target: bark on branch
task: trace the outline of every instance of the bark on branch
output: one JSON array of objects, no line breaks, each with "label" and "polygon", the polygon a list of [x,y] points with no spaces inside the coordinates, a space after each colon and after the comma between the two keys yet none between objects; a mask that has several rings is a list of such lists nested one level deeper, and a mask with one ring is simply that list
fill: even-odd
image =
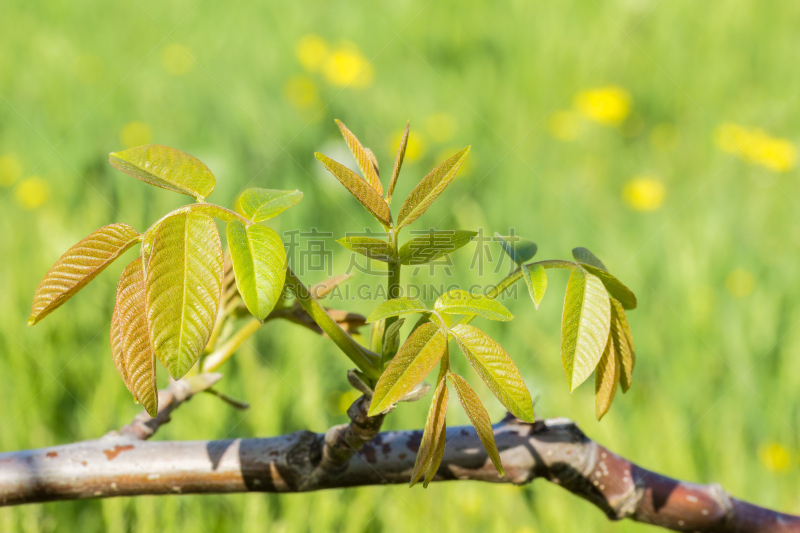
[{"label": "bark on branch", "polygon": [[[326,435],[303,431],[271,438],[206,441],[148,442],[124,432],[89,441],[49,448],[0,454],[0,501],[4,505],[74,499],[155,494],[262,492],[294,492],[391,483],[408,483],[422,431],[380,432],[344,461],[333,459],[338,466],[327,475],[317,475],[322,464],[337,455],[326,452]],[[466,480],[523,484],[538,478],[546,479],[600,507],[613,520],[627,518],[677,531],[783,533],[800,531],[800,517],[767,510],[730,497],[721,487],[679,481],[646,470],[613,453],[585,436],[574,423],[566,419],[554,419],[528,424],[509,417],[495,426],[495,435],[507,476],[499,478],[472,427],[459,427],[448,429],[446,451],[435,481]],[[355,434],[344,426],[336,439],[328,438],[328,447]]]}]

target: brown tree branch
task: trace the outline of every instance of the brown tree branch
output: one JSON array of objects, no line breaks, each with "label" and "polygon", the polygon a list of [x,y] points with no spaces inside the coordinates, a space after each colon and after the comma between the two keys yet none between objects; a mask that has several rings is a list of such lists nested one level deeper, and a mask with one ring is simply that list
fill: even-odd
[{"label": "brown tree branch", "polygon": [[[408,482],[422,435],[421,431],[382,432],[362,446],[332,475],[316,475],[325,457],[326,436],[306,431],[270,438],[204,441],[148,442],[124,432],[99,439],[42,449],[0,454],[0,501],[4,505],[74,499],[155,494],[261,492],[291,492]],[[586,437],[573,422],[560,418],[528,424],[509,417],[495,426],[495,435],[507,475],[499,478],[472,427],[450,428],[447,433],[447,448],[435,481],[464,480],[525,484],[537,478],[544,478],[595,504],[613,520],[627,518],[677,531],[781,533],[800,532],[800,517],[774,512],[730,497],[719,485],[701,485],[675,480],[637,466]]]}]

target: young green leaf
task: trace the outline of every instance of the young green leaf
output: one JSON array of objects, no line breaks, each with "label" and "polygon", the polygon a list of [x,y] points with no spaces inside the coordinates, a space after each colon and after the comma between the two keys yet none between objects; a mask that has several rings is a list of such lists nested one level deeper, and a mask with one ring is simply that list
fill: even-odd
[{"label": "young green leaf", "polygon": [[607,272],[607,269],[600,259],[596,257],[593,253],[586,248],[582,247],[577,247],[572,250],[572,254],[575,260],[578,262],[590,265],[600,269]]},{"label": "young green leaf", "polygon": [[631,387],[632,375],[635,363],[635,354],[632,333],[624,310],[620,302],[612,298],[611,301],[611,328],[610,333],[615,343],[615,352],[618,359],[620,370],[620,384],[624,393]]},{"label": "young green leaf", "polygon": [[412,333],[394,357],[376,384],[374,394],[368,416],[374,416],[384,411],[411,391],[416,385],[420,383],[442,357],[447,347],[447,337],[436,324],[429,323],[422,326]]},{"label": "young green leaf", "polygon": [[148,323],[155,353],[174,379],[180,379],[195,363],[207,344],[215,321],[223,287],[223,257],[219,235],[214,221],[205,215],[189,211],[170,216],[161,223],[156,235],[146,273],[147,309]]},{"label": "young green leaf", "polygon": [[417,299],[405,297],[389,300],[378,305],[370,314],[367,319],[367,322],[372,322],[390,317],[404,315],[402,314],[423,313],[428,311],[424,303]]},{"label": "young green leaf", "polygon": [[501,403],[513,414],[520,419],[530,423],[534,422],[533,404],[528,390],[522,378],[516,365],[501,346],[489,336],[477,328],[468,324],[458,324],[449,330],[469,362]]},{"label": "young green leaf", "polygon": [[574,268],[571,273],[567,286],[562,321],[562,337],[561,346],[562,362],[571,392],[591,375],[600,359],[606,346],[610,325],[610,303],[608,294],[600,279],[582,268]]},{"label": "young green leaf", "polygon": [[334,120],[340,129],[345,140],[363,174],[364,178],[369,184],[379,195],[383,194],[382,185],[380,181],[374,160],[374,156],[370,158],[371,152],[365,149],[356,137],[339,119]]},{"label": "young green leaf", "polygon": [[533,241],[515,236],[502,236],[495,232],[495,237],[500,239],[501,246],[504,252],[518,265],[531,260],[538,251],[538,247]]},{"label": "young green leaf", "polygon": [[480,439],[487,453],[500,475],[504,476],[504,470],[501,463],[500,455],[495,442],[491,420],[488,413],[477,395],[464,378],[452,372],[449,377],[455,388],[460,401],[472,424],[475,428]]},{"label": "young green leaf", "polygon": [[502,321],[510,321],[514,317],[501,303],[494,299],[483,295],[475,295],[461,289],[454,289],[440,296],[435,303],[434,309],[440,313],[447,314],[456,314],[477,315],[491,320]]},{"label": "young green leaf", "polygon": [[624,309],[635,309],[637,306],[637,299],[633,292],[612,275],[604,270],[589,264],[582,264],[583,268],[590,273],[596,276],[602,282],[610,296],[620,301]]},{"label": "young green leaf", "polygon": [[428,231],[425,235],[418,236],[405,243],[398,252],[399,260],[403,265],[417,265],[426,264],[450,253],[466,245],[476,236],[477,232],[457,230]]},{"label": "young green leaf", "polygon": [[[400,343],[400,330],[406,319],[402,318],[392,323],[386,330],[381,348],[382,356],[382,361],[389,361],[398,350]],[[381,320],[375,323],[383,323]]]},{"label": "young green leaf", "polygon": [[273,309],[282,295],[286,271],[286,252],[280,236],[269,227],[257,225],[245,226],[240,220],[231,220],[227,227],[227,240],[230,248],[237,287],[250,313],[262,322]]},{"label": "young green leaf", "polygon": [[445,380],[443,379],[438,382],[428,413],[421,443],[418,451],[410,485],[413,486],[428,469],[436,455],[437,449],[441,437],[446,436],[445,420],[448,401],[448,391]]},{"label": "young green leaf", "polygon": [[211,203],[196,203],[186,206],[186,210],[192,211],[206,215],[212,218],[215,218],[227,223],[233,220],[237,220],[249,223],[250,221],[237,212],[228,209]]},{"label": "young green leaf", "polygon": [[617,345],[614,341],[614,333],[610,334],[603,354],[595,370],[595,394],[596,416],[599,421],[608,411],[614,398],[620,379],[620,369],[616,352]]},{"label": "young green leaf", "polygon": [[403,162],[407,145],[410,127],[410,122],[407,123],[399,145],[395,163],[387,193],[387,204],[390,204],[392,195],[394,191],[396,184]]},{"label": "young green leaf", "polygon": [[102,227],[70,248],[50,269],[40,282],[35,292],[30,316],[27,324],[33,326],[69,299],[98,275],[120,255],[139,241],[139,234],[131,227],[125,224],[119,223]]},{"label": "young green leaf", "polygon": [[362,178],[348,168],[320,153],[315,153],[315,157],[324,165],[373,216],[386,227],[390,226],[392,219],[390,210],[386,202],[380,194]]},{"label": "young green leaf", "polygon": [[145,277],[142,258],[137,257],[123,270],[118,284],[116,300],[120,330],[119,344],[126,375],[128,388],[133,392],[135,398],[146,410],[151,417],[156,417],[158,404],[158,393],[156,381],[156,358],[153,351],[147,321]]},{"label": "young green leaf", "polygon": [[422,215],[452,180],[466,157],[471,147],[467,147],[442,163],[425,176],[409,195],[401,207],[398,217],[397,229],[410,224]]},{"label": "young green leaf", "polygon": [[385,320],[379,320],[372,323],[370,327],[370,339],[369,350],[382,355],[385,331]]},{"label": "young green leaf", "polygon": [[215,187],[215,178],[209,169],[200,161],[194,157],[179,150],[161,145],[147,145],[109,154],[109,161],[115,168],[149,184],[200,199],[208,197],[213,191]]},{"label": "young green leaf", "polygon": [[537,310],[541,301],[543,298],[547,285],[547,277],[545,268],[541,265],[534,265],[532,269],[523,263],[520,265],[521,271],[530,295]]},{"label": "young green leaf", "polygon": [[300,202],[303,197],[303,193],[298,190],[276,190],[256,188],[252,188],[246,190],[239,196],[236,207],[239,212],[252,221],[258,223],[274,217]]},{"label": "young green leaf", "polygon": [[348,249],[363,255],[371,259],[384,262],[392,262],[395,260],[393,248],[386,241],[372,237],[362,236],[348,236],[335,241]]}]

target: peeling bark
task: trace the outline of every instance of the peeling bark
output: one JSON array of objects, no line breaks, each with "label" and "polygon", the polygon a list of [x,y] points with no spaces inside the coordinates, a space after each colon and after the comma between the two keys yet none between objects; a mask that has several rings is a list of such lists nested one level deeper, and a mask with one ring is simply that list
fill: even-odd
[{"label": "peeling bark", "polygon": [[[332,460],[335,466],[320,476],[320,467],[337,454],[326,455],[326,435],[303,431],[277,437],[212,441],[147,442],[125,431],[94,440],[49,448],[0,454],[0,502],[5,505],[75,499],[156,494],[259,492],[293,492],[409,482],[422,431],[380,432],[348,458]],[[702,485],[675,480],[646,470],[617,455],[586,437],[574,423],[566,419],[554,419],[528,424],[509,417],[495,426],[495,437],[507,475],[499,478],[472,427],[458,427],[447,430],[447,449],[434,481],[461,480],[524,484],[538,478],[546,479],[600,507],[612,521],[627,518],[677,531],[783,533],[800,531],[800,517],[775,512],[732,498],[719,485]],[[339,426],[345,434],[336,434],[346,440],[355,434],[345,426]]]}]

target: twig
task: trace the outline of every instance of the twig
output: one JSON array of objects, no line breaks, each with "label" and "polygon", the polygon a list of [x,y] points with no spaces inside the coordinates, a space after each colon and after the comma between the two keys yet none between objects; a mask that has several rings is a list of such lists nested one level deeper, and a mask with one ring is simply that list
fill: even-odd
[{"label": "twig", "polygon": [[[178,493],[291,492],[408,482],[422,435],[421,431],[384,432],[360,447],[336,476],[317,476],[312,484],[309,480],[324,458],[325,436],[306,431],[270,438],[212,441],[147,442],[133,439],[125,446],[116,445],[109,437],[49,448],[0,454],[0,500],[4,505],[113,496]],[[702,485],[676,480],[646,470],[617,455],[586,437],[571,420],[555,419],[528,424],[512,418],[495,425],[495,435],[507,475],[499,478],[472,427],[449,428],[444,458],[434,481],[463,480],[524,484],[542,477],[595,504],[612,520],[627,518],[677,531],[779,533],[800,532],[800,517],[774,512],[730,497],[717,485]]]},{"label": "twig", "polygon": [[138,440],[146,440],[153,436],[160,427],[170,421],[171,413],[194,395],[210,388],[222,378],[222,374],[216,373],[202,373],[176,381],[171,381],[167,388],[159,391],[158,411],[156,417],[152,418],[147,412],[143,411],[136,415],[131,423],[123,427],[117,432],[111,432],[107,437],[131,437]]}]

